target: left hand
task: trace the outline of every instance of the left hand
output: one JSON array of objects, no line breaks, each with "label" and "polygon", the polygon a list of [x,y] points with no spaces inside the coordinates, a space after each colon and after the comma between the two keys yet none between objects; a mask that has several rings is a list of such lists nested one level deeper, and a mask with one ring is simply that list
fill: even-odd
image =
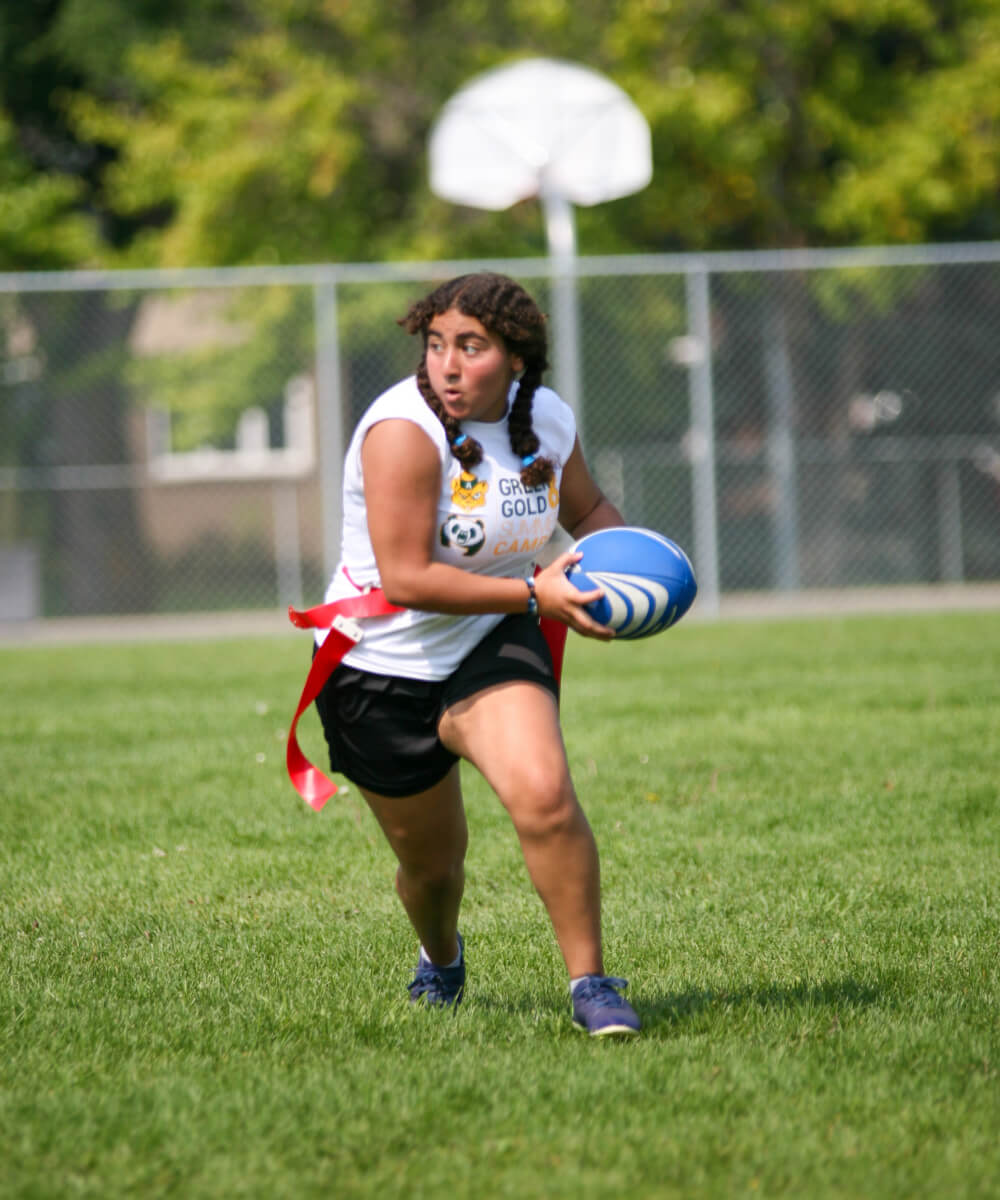
[{"label": "left hand", "polygon": [[581,635],[609,642],[615,635],[613,630],[596,622],[586,610],[586,606],[603,597],[604,593],[600,588],[585,592],[578,589],[570,582],[566,575],[567,568],[582,558],[582,554],[568,551],[559,556],[535,577],[535,592],[540,616],[560,620]]}]

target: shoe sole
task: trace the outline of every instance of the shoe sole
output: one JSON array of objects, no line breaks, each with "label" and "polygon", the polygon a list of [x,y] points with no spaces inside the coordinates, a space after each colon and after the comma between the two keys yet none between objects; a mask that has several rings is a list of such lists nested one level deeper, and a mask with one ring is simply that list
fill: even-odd
[{"label": "shoe sole", "polygon": [[573,1021],[574,1028],[586,1033],[593,1037],[614,1036],[638,1036],[641,1031],[632,1027],[624,1025],[609,1025],[593,1030],[588,1030],[586,1026],[575,1021]]},{"label": "shoe sole", "polygon": [[440,1009],[457,1009],[461,1004],[465,993],[461,993],[456,997],[449,1000],[441,1000],[435,1001],[429,1000],[424,996],[409,999],[410,1006],[417,1008]]}]

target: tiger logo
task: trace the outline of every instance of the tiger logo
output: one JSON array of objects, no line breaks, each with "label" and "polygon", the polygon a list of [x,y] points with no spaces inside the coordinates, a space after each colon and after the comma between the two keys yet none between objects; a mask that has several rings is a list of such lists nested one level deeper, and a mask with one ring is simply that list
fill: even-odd
[{"label": "tiger logo", "polygon": [[465,510],[470,510],[483,507],[486,501],[489,484],[477,478],[474,473],[463,471],[452,482],[452,502],[458,507]]}]

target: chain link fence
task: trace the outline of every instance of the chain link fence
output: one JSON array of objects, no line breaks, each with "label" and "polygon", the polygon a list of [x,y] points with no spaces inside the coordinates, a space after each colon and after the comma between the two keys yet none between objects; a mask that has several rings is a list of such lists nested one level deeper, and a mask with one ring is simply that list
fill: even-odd
[{"label": "chain link fence", "polygon": [[691,551],[701,584],[700,606],[712,613],[725,592],[1000,581],[1000,244],[891,249],[578,259],[557,279],[548,259],[407,265],[0,276],[0,621],[39,617],[265,609],[318,601],[338,552],[341,459],[353,425],[375,394],[414,369],[420,348],[395,325],[411,300],[440,280],[470,269],[496,268],[520,279],[552,315],[554,384],[575,407],[591,468],[630,522],[666,532]]}]

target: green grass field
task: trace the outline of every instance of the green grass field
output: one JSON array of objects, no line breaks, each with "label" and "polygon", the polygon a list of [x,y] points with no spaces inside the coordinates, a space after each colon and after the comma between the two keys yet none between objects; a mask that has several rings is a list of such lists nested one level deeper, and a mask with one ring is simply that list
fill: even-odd
[{"label": "green grass field", "polygon": [[[603,854],[607,970],[626,975],[646,1032],[632,1044],[592,1042],[572,1029],[562,965],[505,816],[474,772],[466,775],[471,841],[464,922],[471,972],[465,1006],[456,1014],[409,1010],[405,992],[416,947],[391,888],[393,861],[352,791],[316,815],[284,780],[283,739],[306,667],[308,641],[291,636],[234,641],[12,649],[0,651],[0,908],[0,1194],[4,1197],[730,1197],[983,1197],[1000,1195],[1000,612],[685,626],[647,643],[605,646],[574,639],[567,658],[564,713],[570,760]],[[312,715],[302,725],[304,748],[320,759],[319,727]]]}]

